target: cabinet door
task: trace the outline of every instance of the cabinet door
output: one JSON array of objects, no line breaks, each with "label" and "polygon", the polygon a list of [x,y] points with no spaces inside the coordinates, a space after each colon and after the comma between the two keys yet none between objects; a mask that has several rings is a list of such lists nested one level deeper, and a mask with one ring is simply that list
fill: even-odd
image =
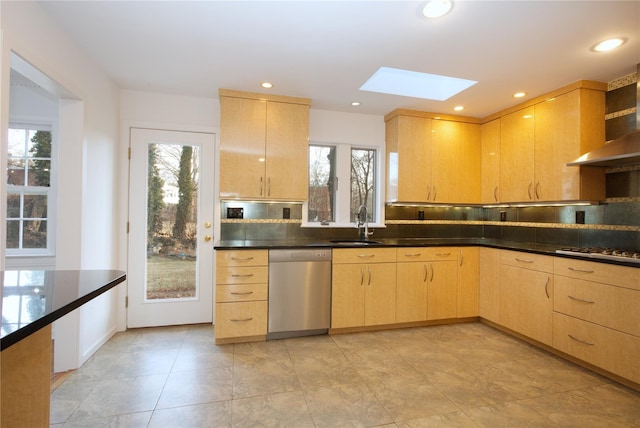
[{"label": "cabinet door", "polygon": [[334,264],[332,268],[332,315],[331,328],[355,327],[364,325],[365,317],[365,309],[364,305],[366,284],[366,269],[365,265],[359,264]]},{"label": "cabinet door", "polygon": [[478,292],[479,270],[479,249],[474,247],[464,247],[459,249],[458,260],[458,279],[457,284],[458,288],[457,295],[457,318],[470,317],[474,317],[478,316]]},{"label": "cabinet door", "polygon": [[532,106],[501,117],[500,166],[500,202],[519,202],[532,201],[534,197],[534,121],[534,107]]},{"label": "cabinet door", "polygon": [[220,198],[260,198],[264,196],[265,168],[264,164],[265,156],[265,135],[266,101],[231,97],[221,97],[220,142]]},{"label": "cabinet door", "polygon": [[503,291],[501,311],[503,325],[528,337],[548,345],[552,344],[553,274],[529,270],[501,264],[501,280],[503,284]]},{"label": "cabinet door", "polygon": [[430,267],[429,280],[427,295],[427,320],[455,318],[457,314],[457,261],[442,261],[440,262],[429,262]]},{"label": "cabinet door", "polygon": [[268,101],[266,115],[266,170],[265,197],[269,198],[302,201],[308,199],[308,168],[309,106],[305,105]]},{"label": "cabinet door", "polygon": [[583,154],[578,152],[580,145],[580,124],[579,91],[573,91],[567,94],[552,98],[535,106],[535,194],[537,200],[574,200],[579,199],[579,192],[580,168],[565,165]]},{"label": "cabinet door", "polygon": [[396,201],[425,202],[429,200],[431,185],[431,119],[418,117],[404,116],[396,116],[386,122],[387,164],[387,200]]},{"label": "cabinet door", "polygon": [[500,202],[500,118],[484,124],[481,128],[482,135],[481,139],[482,143],[481,154],[481,202],[487,204]]},{"label": "cabinet door", "polygon": [[480,196],[480,158],[481,154],[480,137],[480,125],[444,120],[432,120],[432,142],[431,157],[433,161],[431,175],[432,188],[430,200],[434,202],[461,203],[478,203]]},{"label": "cabinet door", "polygon": [[397,263],[397,279],[396,320],[398,323],[407,322],[422,321],[426,320],[427,308],[427,288],[429,273],[428,262],[407,262],[407,263]]},{"label": "cabinet door", "polygon": [[479,314],[481,317],[502,325],[500,310],[500,300],[502,294],[500,290],[501,283],[500,280],[500,250],[488,248],[479,248],[479,263],[480,267],[479,274]]},{"label": "cabinet door", "polygon": [[378,264],[369,264],[364,267],[366,275],[365,310],[364,326],[376,325],[391,324],[396,323],[396,263],[380,263]]}]

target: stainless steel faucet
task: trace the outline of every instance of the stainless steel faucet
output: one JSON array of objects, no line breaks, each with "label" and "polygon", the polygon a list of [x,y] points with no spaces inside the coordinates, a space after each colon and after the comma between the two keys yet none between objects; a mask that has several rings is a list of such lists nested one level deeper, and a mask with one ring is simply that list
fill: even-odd
[{"label": "stainless steel faucet", "polygon": [[369,233],[368,228],[368,212],[367,208],[364,204],[359,206],[357,214],[357,219],[356,226],[358,229],[358,240],[368,240],[368,237],[373,233]]}]

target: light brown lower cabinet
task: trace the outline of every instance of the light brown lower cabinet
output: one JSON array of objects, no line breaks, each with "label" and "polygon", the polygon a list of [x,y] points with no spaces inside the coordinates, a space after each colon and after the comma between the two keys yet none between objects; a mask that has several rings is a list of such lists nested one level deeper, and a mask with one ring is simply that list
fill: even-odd
[{"label": "light brown lower cabinet", "polygon": [[215,338],[217,342],[254,340],[266,337],[267,332],[268,296],[268,250],[218,250],[216,254],[216,269]]},{"label": "light brown lower cabinet", "polygon": [[479,265],[480,249],[477,247],[460,247],[458,250],[458,269],[457,292],[457,311],[456,315],[458,318],[475,317],[479,316]]},{"label": "light brown lower cabinet", "polygon": [[640,385],[640,338],[593,323],[555,312],[553,316],[554,327],[553,340],[553,347],[565,353],[636,383]]},{"label": "light brown lower cabinet", "polygon": [[356,249],[333,249],[332,278],[332,305],[331,328],[342,328],[392,324],[396,322],[396,248],[358,248]]}]

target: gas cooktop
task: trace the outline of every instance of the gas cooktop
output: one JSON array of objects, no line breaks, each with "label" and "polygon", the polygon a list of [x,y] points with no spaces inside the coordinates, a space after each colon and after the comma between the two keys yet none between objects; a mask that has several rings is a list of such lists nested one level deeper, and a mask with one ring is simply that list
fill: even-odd
[{"label": "gas cooktop", "polygon": [[583,257],[599,259],[620,261],[640,264],[640,251],[632,251],[608,248],[588,247],[566,247],[555,251],[559,254],[573,255]]}]

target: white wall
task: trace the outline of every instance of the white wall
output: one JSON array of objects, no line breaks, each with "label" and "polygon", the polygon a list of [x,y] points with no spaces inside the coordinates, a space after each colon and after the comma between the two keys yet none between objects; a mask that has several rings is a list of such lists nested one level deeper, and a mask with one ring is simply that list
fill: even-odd
[{"label": "white wall", "polygon": [[[3,146],[6,147],[8,108],[10,52],[14,52],[73,94],[76,99],[60,101],[60,125],[68,121],[69,127],[59,130],[63,136],[60,143],[58,229],[57,267],[69,269],[86,268],[119,268],[117,231],[120,207],[118,198],[119,156],[119,89],[41,9],[37,2],[1,2],[2,60],[2,102],[0,106]],[[90,351],[106,341],[116,328],[117,294],[115,290],[102,297],[100,307],[83,307],[69,314],[54,325],[56,341],[73,350],[67,358],[60,359],[56,348],[55,364],[57,371],[77,367],[87,359]],[[0,220],[5,224],[3,209]]]}]

